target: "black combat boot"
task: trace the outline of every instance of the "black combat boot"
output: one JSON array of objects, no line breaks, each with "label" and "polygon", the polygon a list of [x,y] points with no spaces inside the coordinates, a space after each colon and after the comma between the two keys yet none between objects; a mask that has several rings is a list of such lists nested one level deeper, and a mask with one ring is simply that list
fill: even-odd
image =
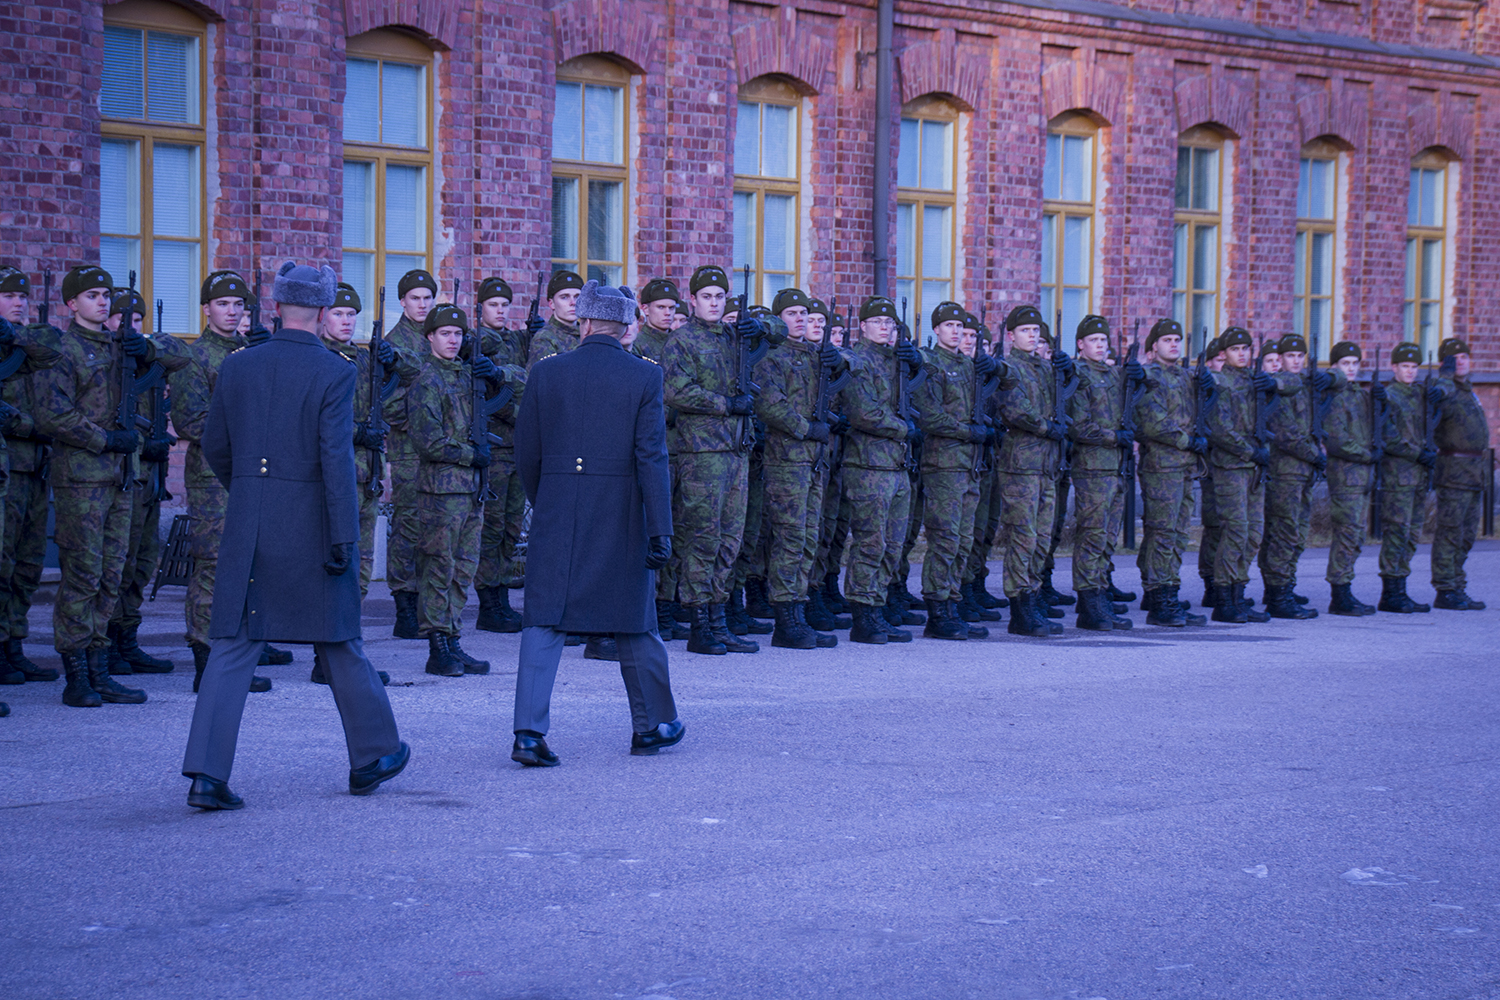
[{"label": "black combat boot", "polygon": [[117,622],[110,622],[107,627],[107,633],[109,644],[106,648],[107,665],[109,673],[117,676],[134,674],[133,666],[121,656],[119,643],[120,635],[120,628]]},{"label": "black combat boot", "polygon": [[[898,626],[915,626],[926,625],[926,616],[913,610],[917,600],[907,591],[904,579],[899,581],[893,580],[887,590],[887,620]],[[892,622],[892,612],[888,609],[894,609],[897,618]]]},{"label": "black combat boot", "polygon": [[750,615],[746,610],[743,603],[743,592],[739,587],[730,591],[729,603],[725,607],[725,617],[729,632],[740,637],[749,634],[770,634],[774,628],[770,622],[760,621]]},{"label": "black combat boot", "polygon": [[108,668],[108,649],[102,646],[91,648],[87,651],[86,658],[89,685],[100,697],[104,702],[119,704],[141,704],[147,702],[147,695],[144,690],[127,688],[114,681],[110,676]]},{"label": "black combat boot", "polygon": [[288,650],[279,649],[267,643],[262,652],[258,665],[285,665],[293,662],[293,654]]},{"label": "black combat boot", "polygon": [[[887,606],[884,610],[884,614],[879,616],[887,624],[886,631],[888,642],[895,643],[902,643],[911,642],[913,638],[912,633],[900,627],[900,624],[905,624],[901,620],[904,616],[898,607],[894,612]],[[897,624],[891,621],[893,616],[898,618]],[[925,626],[925,614],[922,622]]]},{"label": "black combat boot", "polygon": [[588,638],[585,644],[584,658],[589,659],[617,662],[620,660],[617,643],[613,636],[593,635]]},{"label": "black combat boot", "polygon": [[0,685],[10,686],[23,685],[26,681],[26,677],[21,671],[12,667],[7,663],[0,659]]},{"label": "black combat boot", "polygon": [[1129,602],[1135,600],[1137,596],[1135,592],[1125,591],[1115,586],[1111,574],[1107,590],[1107,594],[1108,600],[1116,604]]},{"label": "black combat boot", "polygon": [[1266,623],[1270,621],[1270,616],[1264,612],[1256,609],[1253,601],[1248,598],[1245,593],[1247,586],[1246,582],[1234,585],[1233,596],[1245,615],[1247,622],[1252,623]]},{"label": "black combat boot", "polygon": [[832,615],[841,615],[849,613],[849,603],[841,593],[839,587],[839,571],[835,569],[825,575],[822,590],[822,597],[824,605]]},{"label": "black combat boot", "polygon": [[982,607],[989,610],[1002,609],[1008,607],[1009,603],[1005,598],[990,594],[987,590],[987,578],[989,574],[988,567],[980,569],[973,581],[973,592],[976,602]]},{"label": "black combat boot", "polygon": [[578,633],[566,633],[564,644],[565,648],[576,647],[584,644],[585,640],[583,636]]},{"label": "black combat boot", "polygon": [[462,649],[459,635],[455,634],[448,637],[447,646],[449,653],[461,663],[466,674],[484,675],[488,673],[491,665],[488,661],[475,658]]},{"label": "black combat boot", "polygon": [[1010,597],[1010,618],[1007,629],[1010,634],[1033,637],[1049,637],[1052,633],[1047,619],[1038,614],[1035,606],[1040,600],[1037,594],[1031,591],[1021,591]]},{"label": "black combat boot", "polygon": [[1292,597],[1295,602],[1301,605],[1305,605],[1310,603],[1310,599],[1306,596],[1298,593],[1295,590],[1295,582],[1292,586]]},{"label": "black combat boot", "polygon": [[774,619],[774,613],[769,600],[767,579],[751,577],[746,580],[744,588],[744,595],[746,612],[751,618],[766,619]]},{"label": "black combat boot", "polygon": [[1486,606],[1485,602],[1469,597],[1463,587],[1454,590],[1438,591],[1433,606],[1438,609],[1451,610],[1484,610]]},{"label": "black combat boot", "polygon": [[1049,576],[1036,593],[1039,599],[1049,606],[1073,606],[1077,599],[1070,595],[1065,595],[1054,588]]},{"label": "black combat boot", "polygon": [[1316,610],[1304,607],[1295,601],[1291,586],[1283,586],[1275,587],[1269,585],[1265,586],[1265,612],[1272,618],[1295,620],[1307,620],[1317,617]]},{"label": "black combat boot", "polygon": [[827,609],[823,595],[818,588],[811,588],[809,592],[804,612],[804,616],[810,626],[816,630],[825,631],[831,631],[836,627],[835,616]]},{"label": "black combat boot", "polygon": [[987,627],[972,623],[964,622],[958,612],[958,606],[956,601],[950,600],[946,602],[946,609],[949,619],[964,625],[969,640],[981,640],[989,637],[989,631]]},{"label": "black combat boot", "polygon": [[1382,595],[1377,607],[1379,611],[1404,614],[1419,613],[1427,613],[1431,611],[1431,606],[1413,601],[1406,592],[1406,577],[1382,577]]},{"label": "black combat boot", "polygon": [[880,610],[872,606],[850,601],[853,622],[850,631],[850,640],[854,642],[873,644],[885,644],[889,642],[888,633],[888,624],[880,613]]},{"label": "black combat boot", "polygon": [[433,632],[428,635],[429,647],[429,656],[425,668],[426,673],[446,677],[461,677],[465,672],[463,662],[454,655],[449,647],[449,638],[445,633]]},{"label": "black combat boot", "polygon": [[1165,599],[1173,603],[1182,614],[1186,625],[1192,627],[1202,627],[1207,625],[1208,620],[1207,616],[1189,613],[1190,604],[1180,599],[1178,586],[1174,585],[1165,589]]},{"label": "black combat boot", "polygon": [[925,638],[964,641],[968,640],[968,626],[963,620],[949,617],[949,611],[953,606],[952,602],[928,598],[924,600],[927,612],[927,620],[922,634]]},{"label": "black combat boot", "polygon": [[725,655],[727,648],[714,637],[709,607],[701,605],[697,606],[683,605],[684,610],[689,613],[691,625],[687,646],[689,652],[707,655]]},{"label": "black combat boot", "polygon": [[1238,624],[1243,624],[1249,621],[1246,612],[1248,608],[1241,605],[1232,585],[1212,587],[1213,595],[1218,601],[1211,616],[1213,621]]},{"label": "black combat boot", "polygon": [[962,613],[965,607],[976,616],[972,621],[986,621],[997,622],[1001,620],[1000,612],[984,607],[978,600],[975,580],[961,584],[959,595],[956,602],[960,610],[961,617],[966,621],[970,621],[967,615]]},{"label": "black combat boot", "polygon": [[328,686],[329,682],[327,678],[324,661],[316,646],[314,648],[314,659],[309,678],[310,683]]},{"label": "black combat boot", "polygon": [[479,609],[475,627],[480,630],[496,633],[515,633],[521,631],[522,617],[511,608],[508,597],[509,587],[495,587],[479,588],[477,592],[479,599]]},{"label": "black combat boot", "polygon": [[1156,605],[1156,599],[1160,588],[1156,588],[1149,586],[1143,585],[1143,592],[1140,605],[1140,610],[1150,612],[1154,610]]},{"label": "black combat boot", "polygon": [[815,638],[815,644],[817,648],[835,648],[838,644],[837,636],[831,633],[818,632],[808,623],[805,614],[805,603],[799,602],[792,605],[797,621],[811,631]]},{"label": "black combat boot", "polygon": [[392,594],[396,610],[396,618],[392,634],[394,638],[409,639],[421,638],[418,611],[418,595],[412,591],[397,591]]},{"label": "black combat boot", "polygon": [[1332,598],[1329,608],[1330,613],[1343,616],[1360,617],[1375,614],[1376,608],[1361,602],[1352,595],[1352,584],[1332,584]]},{"label": "black combat boot", "polygon": [[66,686],[62,694],[62,703],[70,707],[100,707],[103,702],[102,698],[90,685],[87,674],[87,658],[85,650],[58,651],[61,657],[66,678]]},{"label": "black combat boot", "polygon": [[[1133,620],[1127,617],[1128,605],[1123,603],[1112,603],[1109,599],[1107,591],[1101,593],[1100,602],[1107,611],[1111,612],[1110,616],[1115,630],[1121,631],[1133,629]],[[1131,594],[1132,601],[1135,595]]]},{"label": "black combat boot", "polygon": [[138,624],[120,626],[118,647],[121,658],[131,665],[135,673],[171,673],[175,668],[174,664],[167,660],[153,657],[145,652],[138,644]]},{"label": "black combat boot", "polygon": [[1162,587],[1145,591],[1142,604],[1148,611],[1146,623],[1151,626],[1176,628],[1184,627],[1187,623],[1185,614],[1178,603],[1170,595],[1170,589]]},{"label": "black combat boot", "polygon": [[674,619],[680,624],[687,626],[691,626],[693,620],[691,614],[689,606],[680,603],[674,599],[670,605]]},{"label": "black combat boot", "polygon": [[675,641],[685,639],[689,636],[691,630],[677,622],[672,612],[672,602],[658,599],[656,603],[657,613],[657,625],[660,638],[664,641]]},{"label": "black combat boot", "polygon": [[[898,564],[898,570],[892,582],[896,595],[899,599],[903,610],[909,610],[915,607],[920,603],[917,597],[910,592],[907,585],[907,579],[910,569],[909,565],[904,560]],[[906,624],[925,624],[925,622],[909,623]]]},{"label": "black combat boot", "polygon": [[1203,577],[1204,594],[1200,605],[1206,609],[1215,610],[1219,607],[1220,601],[1219,589],[1211,577]]},{"label": "black combat boot", "polygon": [[727,652],[740,653],[756,653],[760,650],[757,642],[734,635],[727,626],[725,605],[716,603],[709,606],[710,626],[714,640],[724,646]]},{"label": "black combat boot", "polygon": [[776,601],[771,606],[775,622],[771,643],[773,647],[796,649],[817,649],[817,636],[815,631],[799,620],[796,612],[797,604]]},{"label": "black combat boot", "polygon": [[1113,617],[1103,601],[1103,590],[1084,590],[1077,593],[1077,616],[1075,620],[1076,627],[1084,630],[1105,632],[1114,631]]},{"label": "black combat boot", "polygon": [[4,643],[5,661],[14,669],[20,671],[28,682],[48,682],[57,680],[60,676],[56,669],[39,667],[25,656],[23,640],[17,637],[8,637]]}]

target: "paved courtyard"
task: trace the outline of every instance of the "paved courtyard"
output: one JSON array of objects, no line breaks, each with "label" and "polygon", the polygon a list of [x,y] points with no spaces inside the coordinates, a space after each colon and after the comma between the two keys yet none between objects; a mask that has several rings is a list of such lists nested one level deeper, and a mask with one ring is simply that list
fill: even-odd
[{"label": "paved courtyard", "polygon": [[[389,639],[394,607],[383,590],[365,606],[370,655],[392,674],[391,700],[414,757],[406,773],[367,799],[348,796],[341,734],[328,689],[309,684],[310,649],[269,673],[275,690],[250,698],[232,787],[248,801],[240,813],[201,814],[187,808],[179,768],[193,701],[178,591],[150,604],[143,644],[178,661],[176,674],[140,678],[147,705],[63,708],[60,682],[0,689],[13,714],[0,722],[0,996],[12,1000],[239,997],[584,1000],[599,998],[1398,998],[1500,999],[1500,542],[1482,541],[1471,558],[1472,592],[1492,610],[1169,631],[1138,626],[1129,636],[954,642],[699,658],[672,644],[674,680],[688,737],[656,758],[628,757],[629,720],[616,667],[566,650],[549,739],[564,766],[525,771],[507,759],[518,637],[475,634],[465,644],[496,666],[488,678],[438,679],[422,673],[426,645]],[[1326,608],[1322,550],[1302,563],[1303,590]],[[50,663],[50,608],[40,608],[31,656]],[[1355,592],[1372,603],[1379,591],[1371,545]],[[1412,577],[1414,597],[1430,600],[1425,547]],[[1118,559],[1117,583],[1139,586],[1131,559]]]}]

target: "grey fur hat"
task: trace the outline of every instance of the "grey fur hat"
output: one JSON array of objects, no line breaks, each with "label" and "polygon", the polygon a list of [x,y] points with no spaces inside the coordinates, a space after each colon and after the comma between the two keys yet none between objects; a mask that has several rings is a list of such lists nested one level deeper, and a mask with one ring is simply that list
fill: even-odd
[{"label": "grey fur hat", "polygon": [[326,265],[316,268],[288,260],[279,268],[273,284],[272,297],[277,303],[315,308],[331,307],[335,304],[338,282],[338,277],[332,268]]},{"label": "grey fur hat", "polygon": [[585,284],[578,301],[577,316],[579,320],[590,319],[614,322],[627,326],[635,321],[637,313],[637,303],[633,297],[628,297],[619,289],[601,284],[596,280],[591,279]]}]

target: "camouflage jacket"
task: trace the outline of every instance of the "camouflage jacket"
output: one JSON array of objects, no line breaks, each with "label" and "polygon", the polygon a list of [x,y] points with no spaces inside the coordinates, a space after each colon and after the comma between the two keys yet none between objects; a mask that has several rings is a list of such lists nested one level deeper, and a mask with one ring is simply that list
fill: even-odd
[{"label": "camouflage jacket", "polygon": [[655,363],[660,364],[662,360],[666,344],[671,336],[671,331],[658,330],[649,324],[643,321],[640,326],[636,341],[631,345],[631,352],[638,356]]},{"label": "camouflage jacket", "polygon": [[120,482],[123,454],[103,452],[109,431],[118,430],[119,378],[115,361],[114,334],[106,330],[90,331],[74,322],[58,345],[61,354],[53,366],[38,373],[36,428],[55,439],[50,481],[56,486],[94,486]]},{"label": "camouflage jacket", "polygon": [[1441,378],[1437,382],[1447,393],[1439,408],[1439,418],[1435,431],[1434,442],[1439,451],[1435,481],[1436,487],[1477,491],[1483,489],[1489,468],[1484,452],[1489,446],[1488,422],[1469,379],[1454,376]]},{"label": "camouflage jacket", "polygon": [[908,424],[898,415],[896,400],[896,359],[892,348],[861,339],[854,347],[851,353],[851,378],[841,394],[851,429],[847,437],[843,461],[845,465],[877,470],[906,470]]},{"label": "camouflage jacket", "polygon": [[1384,443],[1385,455],[1381,471],[1384,486],[1388,488],[1425,489],[1428,471],[1417,460],[1425,445],[1425,393],[1419,381],[1409,385],[1393,381],[1385,383],[1387,399],[1384,427]]},{"label": "camouflage jacket", "polygon": [[925,437],[919,466],[923,472],[959,470],[968,471],[975,467],[976,454],[984,445],[969,443],[970,425],[974,420],[974,400],[975,384],[974,363],[962,354],[938,346],[923,351],[927,378],[913,393],[913,405],[918,411],[918,423]]},{"label": "camouflage jacket", "polygon": [[[424,369],[431,355],[430,346],[420,326],[403,313],[394,327],[385,334],[385,340],[391,344],[405,364],[414,368],[419,372]],[[407,420],[406,387],[398,387],[383,403],[384,417],[392,431],[387,440],[387,457],[392,462],[415,461],[416,456],[405,434]]]},{"label": "camouflage jacket", "polygon": [[1045,436],[1054,412],[1054,374],[1050,363],[1035,352],[1013,350],[1006,360],[1017,380],[1015,387],[998,395],[998,411],[1007,432],[1001,440],[996,466],[1000,472],[1051,476],[1056,469],[1061,443]]},{"label": "camouflage jacket", "polygon": [[[193,357],[187,344],[169,333],[148,338],[155,348],[154,362],[160,363],[165,371],[163,388],[164,394],[163,404],[170,408],[172,404],[170,397],[170,382],[172,376],[193,363]],[[138,415],[137,428],[143,447],[150,436],[152,391],[148,390],[139,394],[137,410]],[[148,482],[156,467],[151,463],[145,463],[137,460],[137,481],[143,483]]]},{"label": "camouflage jacket", "polygon": [[1346,381],[1343,386],[1333,391],[1325,422],[1326,447],[1329,460],[1325,475],[1330,492],[1362,490],[1370,485],[1373,479],[1372,432],[1369,394],[1358,385]]},{"label": "camouflage jacket", "polygon": [[[1221,372],[1214,375],[1217,397],[1208,418],[1210,448],[1209,461],[1213,467],[1232,469],[1248,469],[1254,466],[1252,455],[1261,443],[1255,438],[1257,395],[1251,382],[1255,372],[1252,368],[1237,369],[1226,365]],[[1268,431],[1271,421],[1287,403],[1287,397],[1297,395],[1304,383],[1299,375],[1276,375],[1278,398],[1267,418]]]},{"label": "camouflage jacket", "polygon": [[222,487],[203,457],[200,441],[206,422],[211,397],[224,359],[247,344],[242,336],[223,337],[206,328],[198,340],[187,347],[193,362],[174,373],[170,381],[172,400],[172,423],[178,437],[189,442],[184,469],[184,485],[190,489],[218,489]]},{"label": "camouflage jacket", "polygon": [[708,325],[695,317],[672,334],[663,352],[664,402],[679,413],[668,444],[671,454],[740,451],[742,417],[728,415],[730,398],[738,393],[736,344],[732,330],[719,323]]},{"label": "camouflage jacket", "polygon": [[[324,338],[324,344],[329,350],[351,362],[356,367],[356,375],[353,408],[355,424],[368,423],[371,403],[370,378],[372,360],[370,350],[351,343],[345,344]],[[420,374],[421,368],[406,354],[398,349],[396,369],[397,386],[394,391],[399,392],[409,387]],[[358,449],[356,453],[356,467],[357,483],[366,484],[371,480],[372,462],[368,449]],[[382,403],[382,416],[384,416],[384,403]],[[374,468],[381,469],[377,463]]]},{"label": "camouflage jacket", "polygon": [[754,381],[763,388],[757,399],[755,411],[767,428],[763,461],[772,464],[811,464],[816,461],[821,446],[819,442],[805,440],[816,404],[819,367],[816,346],[790,339],[771,352],[754,368]]},{"label": "camouflage jacket", "polygon": [[[1312,432],[1311,399],[1308,376],[1287,373],[1277,375],[1278,385],[1292,392],[1280,396],[1267,421],[1271,439],[1271,459],[1267,471],[1273,479],[1311,480],[1314,463],[1320,453]],[[1335,378],[1329,393],[1335,393],[1344,386],[1346,380],[1341,372],[1335,369],[1326,369]]]},{"label": "camouflage jacket", "polygon": [[500,443],[491,443],[497,461],[513,462],[516,416],[525,391],[528,372],[523,366],[516,364],[499,365],[507,386],[512,391],[512,397],[508,404],[490,416],[490,432],[500,438]]},{"label": "camouflage jacket", "polygon": [[470,437],[471,405],[469,378],[464,362],[432,356],[418,378],[407,391],[407,436],[420,465],[416,480],[416,488],[423,493],[446,494],[475,492],[478,474],[471,464],[475,451]]},{"label": "camouflage jacket", "polygon": [[1068,433],[1069,438],[1074,444],[1071,466],[1075,473],[1091,474],[1118,473],[1121,461],[1121,452],[1114,433],[1123,426],[1123,405],[1120,371],[1105,363],[1079,358],[1076,362],[1078,386],[1068,405],[1071,422]]},{"label": "camouflage jacket", "polygon": [[527,363],[529,352],[528,338],[524,329],[514,330],[503,328],[498,330],[480,326],[481,351],[498,366],[514,365],[524,367]]},{"label": "camouflage jacket", "polygon": [[526,365],[528,370],[540,360],[557,354],[568,353],[579,345],[579,331],[576,324],[570,325],[561,323],[554,317],[549,319],[531,340]]},{"label": "camouflage jacket", "polygon": [[1136,406],[1137,439],[1140,444],[1140,473],[1177,472],[1194,465],[1197,457],[1191,450],[1192,438],[1195,427],[1196,399],[1193,370],[1182,363],[1167,364],[1155,361],[1147,367],[1147,387]]},{"label": "camouflage jacket", "polygon": [[60,357],[58,346],[62,332],[49,325],[33,324],[25,327],[15,326],[15,347],[28,355],[21,369],[3,384],[3,401],[19,411],[14,424],[0,442],[0,451],[8,451],[8,469],[17,472],[34,472],[42,466],[44,443],[37,439],[36,415],[39,398],[33,373],[53,366]]}]

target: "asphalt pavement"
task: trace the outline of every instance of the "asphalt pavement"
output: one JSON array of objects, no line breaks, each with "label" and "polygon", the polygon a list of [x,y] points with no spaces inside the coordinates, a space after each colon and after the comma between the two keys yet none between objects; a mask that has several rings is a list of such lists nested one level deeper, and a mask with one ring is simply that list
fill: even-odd
[{"label": "asphalt pavement", "polygon": [[[507,759],[518,637],[472,633],[464,645],[495,665],[488,677],[438,678],[424,674],[425,644],[390,639],[393,605],[382,588],[366,605],[367,649],[392,676],[391,702],[414,757],[406,772],[366,799],[347,795],[347,759],[329,689],[309,684],[310,648],[290,666],[262,668],[276,687],[249,699],[232,786],[248,803],[239,813],[192,811],[179,767],[193,704],[191,659],[181,642],[181,598],[166,592],[149,608],[142,643],[179,663],[175,674],[136,678],[150,702],[82,710],[60,705],[61,682],[0,688],[13,713],[0,726],[0,998],[189,998],[543,1000],[750,998],[1255,998],[1500,999],[1500,655],[1500,543],[1483,540],[1470,558],[1471,592],[1492,610],[1172,630],[1147,628],[1138,609],[1132,633],[1030,641],[997,633],[984,642],[897,645],[702,657],[671,643],[673,677],[687,738],[658,757],[629,757],[629,718],[617,668],[566,649],[548,737],[563,766],[529,771]],[[1303,591],[1325,609],[1324,550],[1302,562]],[[29,655],[50,663],[50,607],[37,608]],[[1372,604],[1380,592],[1371,545],[1355,592]],[[1430,600],[1425,546],[1412,577],[1413,597]],[[1119,557],[1116,583],[1138,590],[1133,558]]]}]

